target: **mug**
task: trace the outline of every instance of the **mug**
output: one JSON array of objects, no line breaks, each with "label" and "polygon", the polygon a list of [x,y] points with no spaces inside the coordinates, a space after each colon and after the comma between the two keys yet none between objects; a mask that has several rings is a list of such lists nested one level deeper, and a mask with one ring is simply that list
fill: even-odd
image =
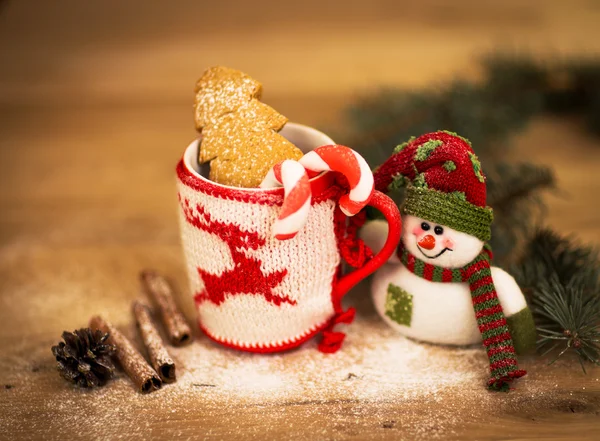
[{"label": "mug", "polygon": [[[283,202],[284,189],[238,188],[219,184],[208,179],[208,165],[198,165],[199,137],[189,145],[177,167],[180,229],[190,285],[198,314],[199,327],[210,339],[229,347],[252,352],[275,352],[295,348],[322,331],[324,338],[318,348],[324,352],[335,352],[342,344],[344,334],[332,331],[335,324],[352,322],[354,309],[343,311],[341,303],[342,297],[355,285],[385,263],[395,250],[400,239],[401,222],[396,203],[376,190],[368,204],[382,212],[390,226],[385,246],[363,266],[342,277],[340,242],[346,229],[347,219],[336,203],[345,190],[337,181],[336,172],[324,172],[310,180],[313,197],[309,216],[304,227],[292,240],[277,240],[272,235],[272,228]],[[335,144],[330,138],[315,129],[295,123],[287,123],[280,133],[305,153],[321,145]]]}]

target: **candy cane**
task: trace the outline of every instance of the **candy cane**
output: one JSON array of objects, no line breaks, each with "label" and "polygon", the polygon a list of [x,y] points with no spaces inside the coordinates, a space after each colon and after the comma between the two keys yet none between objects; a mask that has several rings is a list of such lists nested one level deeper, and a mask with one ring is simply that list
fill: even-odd
[{"label": "candy cane", "polygon": [[341,211],[348,216],[353,216],[366,206],[370,199],[374,190],[374,181],[372,173],[368,165],[362,156],[350,148],[340,145],[329,145],[316,148],[303,156],[299,161],[307,170],[318,172],[330,170],[340,172],[347,178],[350,186],[350,193],[342,196],[339,202]]},{"label": "candy cane", "polygon": [[292,239],[305,224],[311,204],[311,192],[309,180],[309,175],[315,175],[323,171],[337,171],[342,173],[347,179],[350,186],[350,193],[342,196],[339,202],[341,211],[348,216],[353,216],[366,206],[372,195],[374,188],[374,181],[373,176],[364,158],[353,150],[338,144],[319,147],[303,156],[299,161],[287,160],[277,164],[271,169],[261,184],[260,188],[268,188],[283,185],[284,189],[284,200],[281,212],[274,226],[273,233],[278,240]]},{"label": "candy cane", "polygon": [[281,240],[285,240],[293,238],[304,225],[307,219],[311,203],[311,190],[308,176],[306,170],[299,162],[291,160],[285,160],[275,165],[267,174],[260,186],[262,188],[268,188],[280,185],[284,186],[284,200],[281,211],[273,228],[273,233],[276,239]]}]

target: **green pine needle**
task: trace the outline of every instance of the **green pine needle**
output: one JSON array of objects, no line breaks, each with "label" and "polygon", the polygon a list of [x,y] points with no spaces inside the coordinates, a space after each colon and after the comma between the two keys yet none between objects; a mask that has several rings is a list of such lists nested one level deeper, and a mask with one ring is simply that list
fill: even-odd
[{"label": "green pine needle", "polygon": [[585,361],[600,365],[600,263],[597,251],[592,248],[578,245],[572,239],[562,237],[549,230],[539,230],[526,246],[523,261],[513,268],[513,273],[520,285],[528,295],[529,301],[539,334],[538,347],[543,356],[553,353],[558,353],[551,363],[567,353],[575,353],[585,372]]},{"label": "green pine needle", "polygon": [[533,234],[536,224],[540,222],[545,207],[540,197],[542,191],[555,188],[555,179],[553,171],[547,167],[526,163],[511,164],[507,163],[498,163],[485,170],[487,178],[487,202],[494,210],[494,222],[492,226],[492,237],[491,244],[494,251],[495,263],[500,266],[505,266],[513,261],[516,251],[523,242]]}]

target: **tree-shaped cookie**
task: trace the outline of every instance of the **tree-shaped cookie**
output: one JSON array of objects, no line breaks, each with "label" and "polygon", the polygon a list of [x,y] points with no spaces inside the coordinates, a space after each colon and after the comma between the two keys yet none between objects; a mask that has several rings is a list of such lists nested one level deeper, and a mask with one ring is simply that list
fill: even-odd
[{"label": "tree-shaped cookie", "polygon": [[270,168],[275,164],[286,159],[298,159],[303,155],[300,150],[277,132],[285,125],[288,119],[260,101],[262,85],[242,72],[217,65],[207,70],[197,82],[194,107],[196,128],[203,135],[198,159],[202,163],[210,162],[210,179],[221,184],[240,187],[258,187]]}]

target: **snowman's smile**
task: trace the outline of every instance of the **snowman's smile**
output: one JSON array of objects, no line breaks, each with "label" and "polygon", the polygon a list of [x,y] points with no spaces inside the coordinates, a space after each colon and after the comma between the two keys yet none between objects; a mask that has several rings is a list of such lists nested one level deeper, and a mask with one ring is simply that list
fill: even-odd
[{"label": "snowman's smile", "polygon": [[452,249],[448,248],[447,247],[443,249],[437,254],[433,256],[430,256],[426,254],[418,244],[416,245],[420,252],[426,257],[430,259],[434,259],[439,257],[447,251],[453,251]]}]

